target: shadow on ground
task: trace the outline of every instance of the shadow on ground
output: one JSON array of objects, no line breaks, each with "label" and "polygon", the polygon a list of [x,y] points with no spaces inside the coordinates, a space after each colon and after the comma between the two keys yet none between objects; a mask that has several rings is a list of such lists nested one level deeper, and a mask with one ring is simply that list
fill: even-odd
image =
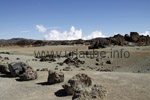
[{"label": "shadow on ground", "polygon": [[0,74],[0,77],[5,78],[16,78],[14,77],[13,77],[9,74]]},{"label": "shadow on ground", "polygon": [[55,95],[58,97],[63,97],[67,96],[67,94],[65,90],[63,89],[61,89],[57,91],[56,90]]},{"label": "shadow on ground", "polygon": [[46,82],[41,82],[39,83],[35,83],[38,85],[44,85],[42,86],[47,85],[51,85]]}]

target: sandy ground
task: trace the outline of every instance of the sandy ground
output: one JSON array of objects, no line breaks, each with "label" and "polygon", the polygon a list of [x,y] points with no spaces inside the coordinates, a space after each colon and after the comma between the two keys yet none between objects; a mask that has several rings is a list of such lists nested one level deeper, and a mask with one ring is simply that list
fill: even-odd
[{"label": "sandy ground", "polygon": [[[99,61],[96,61],[96,58],[93,59],[89,58],[80,58],[80,60],[84,60],[85,64],[81,64],[79,68],[75,67],[77,66],[64,64],[63,66],[60,66],[56,63],[61,62],[63,62],[65,58],[56,59],[56,62],[40,62],[38,58],[36,62],[32,60],[37,58],[34,57],[34,51],[60,51],[73,50],[78,49],[79,51],[83,51],[88,50],[88,46],[46,46],[42,47],[6,47],[0,48],[0,52],[6,52],[6,51],[11,53],[13,54],[0,54],[1,58],[0,60],[0,64],[14,62],[18,62],[22,61],[27,63],[35,69],[39,69],[46,68],[54,70],[56,66],[58,66],[58,70],[61,70],[66,67],[70,66],[73,70],[74,71],[64,71],[65,77],[65,82],[70,78],[76,74],[81,73],[85,73],[89,75],[93,80],[93,83],[99,84],[105,86],[107,89],[108,93],[107,100],[150,100],[150,48],[149,46],[145,47],[117,47],[119,46],[104,48],[106,49],[99,49],[96,51],[103,51],[107,52],[107,57],[103,59],[99,57]],[[71,96],[62,96],[60,95],[64,92],[61,92],[62,86],[63,83],[61,83],[53,85],[46,85],[45,82],[47,81],[48,73],[47,71],[42,72],[38,71],[39,78],[36,80],[24,82],[17,81],[17,78],[11,78],[5,75],[1,74],[0,75],[0,100],[71,100]],[[110,58],[110,54],[111,50],[122,50],[120,49],[124,49],[124,51],[129,51],[130,53],[130,57],[128,58]],[[109,70],[112,72],[108,72],[100,71],[98,69]],[[110,64],[106,64],[106,63],[109,59],[112,63]],[[9,57],[9,60],[4,60],[3,58],[5,57]],[[81,71],[79,70],[83,69],[86,71]],[[21,58],[19,60],[15,59],[17,58]],[[101,65],[96,65],[96,63],[98,63]],[[103,63],[102,65],[100,64]]]}]

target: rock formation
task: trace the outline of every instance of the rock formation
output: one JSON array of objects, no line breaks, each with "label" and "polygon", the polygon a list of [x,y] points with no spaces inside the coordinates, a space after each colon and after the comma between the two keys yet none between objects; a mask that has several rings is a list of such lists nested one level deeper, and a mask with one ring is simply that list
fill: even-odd
[{"label": "rock formation", "polygon": [[76,75],[67,81],[69,82],[65,84],[62,86],[64,88],[68,95],[72,95],[73,94],[75,90],[81,90],[92,85],[92,81],[90,77],[88,75],[81,73]]},{"label": "rock formation", "polygon": [[76,90],[74,93],[72,98],[74,99],[72,100],[104,100],[105,99],[107,95],[106,88],[100,85],[96,85],[96,84],[92,86],[84,89],[82,90]]},{"label": "rock formation", "polygon": [[64,73],[62,72],[58,72],[50,70],[49,69],[48,76],[48,82],[47,80],[48,84],[52,84],[59,83],[64,81]]},{"label": "rock formation", "polygon": [[28,65],[23,62],[13,62],[8,65],[8,66],[11,73],[11,76],[15,77],[19,76],[24,73],[27,69]]},{"label": "rock formation", "polygon": [[23,81],[27,81],[37,79],[38,76],[36,71],[34,71],[32,67],[29,66],[29,68],[28,66],[24,73],[19,76],[20,80]]}]

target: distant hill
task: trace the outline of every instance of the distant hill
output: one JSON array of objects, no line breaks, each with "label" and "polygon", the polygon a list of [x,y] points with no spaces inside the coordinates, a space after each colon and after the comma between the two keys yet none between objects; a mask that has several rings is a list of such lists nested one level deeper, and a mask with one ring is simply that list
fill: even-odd
[{"label": "distant hill", "polygon": [[106,38],[98,37],[96,38],[90,39],[93,40],[103,40],[107,38],[106,36]]},{"label": "distant hill", "polygon": [[0,43],[5,43],[3,44],[12,43],[13,44],[23,40],[30,40],[35,41],[31,39],[19,38],[13,38],[11,39],[0,39]]},{"label": "distant hill", "polygon": [[77,44],[92,45],[89,48],[93,49],[98,48],[103,48],[108,46],[115,45],[124,46],[124,45],[128,46],[132,45],[131,46],[135,45],[133,46],[146,46],[150,45],[150,36],[146,36],[140,35],[136,32],[130,32],[130,35],[126,34],[124,36],[119,34],[115,35],[112,37],[104,37],[106,38],[99,37],[88,40],[84,40],[80,39],[76,40],[52,40],[54,41],[48,40],[37,40],[21,38],[4,39],[0,39],[0,44],[1,48],[3,46],[11,46],[15,45],[24,46],[36,46],[53,45],[73,45]]}]

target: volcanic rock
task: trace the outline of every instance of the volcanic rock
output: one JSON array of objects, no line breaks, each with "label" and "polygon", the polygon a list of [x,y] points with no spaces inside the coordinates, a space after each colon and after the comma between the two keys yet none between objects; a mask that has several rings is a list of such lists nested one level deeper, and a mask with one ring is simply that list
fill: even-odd
[{"label": "volcanic rock", "polygon": [[50,70],[49,69],[48,76],[48,82],[47,80],[48,84],[52,84],[59,83],[64,81],[64,73],[62,72],[58,72]]},{"label": "volcanic rock", "polygon": [[8,66],[11,73],[11,77],[12,76],[14,77],[19,76],[25,72],[28,66],[28,65],[23,62],[13,62],[8,65]]},{"label": "volcanic rock", "polygon": [[139,38],[139,34],[136,32],[130,32],[131,43],[132,42],[137,42]]},{"label": "volcanic rock", "polygon": [[86,88],[82,90],[75,90],[75,91],[72,98],[74,99],[72,100],[104,100],[106,97],[107,93],[106,88],[100,85],[95,85],[97,84],[93,85],[92,87]]},{"label": "volcanic rock", "polygon": [[64,88],[68,95],[72,95],[73,94],[75,90],[85,90],[83,89],[92,85],[92,81],[90,77],[88,75],[81,73],[80,73],[76,75],[67,81],[69,82],[61,86]]},{"label": "volcanic rock", "polygon": [[21,81],[25,81],[37,79],[38,76],[36,71],[34,71],[32,67],[29,66],[29,68],[28,66],[24,73],[19,76],[19,77]]}]

